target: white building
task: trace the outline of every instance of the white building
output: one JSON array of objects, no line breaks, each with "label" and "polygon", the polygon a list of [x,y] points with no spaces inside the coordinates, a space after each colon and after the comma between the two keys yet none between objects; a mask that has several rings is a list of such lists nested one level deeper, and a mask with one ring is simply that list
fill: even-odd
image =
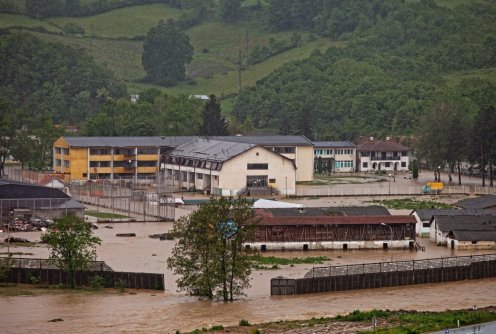
[{"label": "white building", "polygon": [[410,149],[407,147],[390,140],[389,137],[385,140],[374,140],[373,138],[363,143],[357,145],[357,150],[358,156],[357,161],[358,169],[363,172],[372,171],[408,171],[409,167],[409,155]]},{"label": "white building", "polygon": [[197,138],[170,151],[164,158],[161,168],[167,176],[172,176],[172,182],[171,186],[175,189],[190,189],[201,190],[207,193],[224,196],[247,195],[295,194],[297,172],[295,161],[271,150],[255,144],[234,142],[223,140],[217,140],[202,138]]},{"label": "white building", "polygon": [[[314,142],[314,171],[318,171],[321,167],[323,171],[332,173],[337,172],[352,172],[356,170],[355,161],[356,163],[356,146],[348,141],[326,141],[322,142]],[[322,163],[322,167],[318,166]]]}]

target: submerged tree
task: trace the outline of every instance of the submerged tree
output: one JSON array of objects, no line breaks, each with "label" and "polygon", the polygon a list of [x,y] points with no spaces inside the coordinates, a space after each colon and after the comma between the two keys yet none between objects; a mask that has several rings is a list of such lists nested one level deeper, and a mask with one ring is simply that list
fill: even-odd
[{"label": "submerged tree", "polygon": [[211,299],[218,297],[225,301],[232,301],[235,296],[243,295],[243,291],[249,286],[249,276],[251,272],[251,263],[249,251],[243,246],[245,242],[251,240],[256,226],[251,204],[245,199],[235,199],[222,197],[219,199],[211,198],[210,202],[201,206],[198,210],[187,216],[180,219],[174,224],[173,233],[178,241],[172,251],[172,255],[167,261],[167,265],[178,277],[177,282],[179,289],[186,291],[191,294]]},{"label": "submerged tree", "polygon": [[56,219],[50,231],[42,235],[42,241],[47,243],[51,249],[50,258],[57,263],[60,269],[68,273],[71,288],[75,288],[75,275],[76,271],[80,271],[87,270],[91,261],[96,260],[96,253],[95,246],[101,244],[101,239],[92,233],[91,225],[87,223],[81,218],[74,216],[66,216],[62,218]]}]

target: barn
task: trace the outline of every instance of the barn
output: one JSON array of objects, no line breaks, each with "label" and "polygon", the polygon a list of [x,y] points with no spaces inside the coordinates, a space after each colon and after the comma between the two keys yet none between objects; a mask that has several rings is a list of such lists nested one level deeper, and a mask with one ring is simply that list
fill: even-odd
[{"label": "barn", "polygon": [[256,232],[253,240],[245,245],[262,251],[307,250],[333,250],[366,249],[411,248],[415,247],[415,218],[409,215],[401,216],[391,216],[384,207],[344,207],[342,208],[308,208],[286,209],[257,209],[256,214],[258,221]]}]

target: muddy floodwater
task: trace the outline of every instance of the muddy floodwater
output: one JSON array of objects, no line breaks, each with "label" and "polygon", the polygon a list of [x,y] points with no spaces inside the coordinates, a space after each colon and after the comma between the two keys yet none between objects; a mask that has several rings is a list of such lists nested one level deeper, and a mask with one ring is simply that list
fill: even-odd
[{"label": "muddy floodwater", "polygon": [[[175,278],[166,268],[166,261],[174,242],[148,238],[150,234],[168,232],[172,227],[171,223],[114,223],[111,229],[105,228],[103,223],[95,232],[104,242],[98,249],[98,259],[106,261],[115,271],[157,272],[165,274],[165,291],[150,291],[128,290],[124,293],[64,294],[32,296],[0,297],[0,333],[173,333],[177,330],[186,331],[214,325],[237,325],[241,319],[247,319],[250,323],[329,316],[350,312],[356,309],[367,310],[375,308],[441,311],[447,309],[455,309],[496,305],[496,279],[469,281],[401,287],[291,296],[270,297],[269,279],[281,275],[287,277],[302,277],[313,265],[282,266],[279,270],[255,271],[252,275],[252,286],[247,292],[247,296],[233,303],[221,303],[201,301],[176,291]],[[433,257],[442,257],[473,254],[434,246],[425,239],[419,239],[426,247],[426,252],[404,251],[345,251],[274,253],[269,255],[292,257],[324,255],[332,259],[322,265],[334,265],[376,262],[394,260],[419,259]],[[11,247],[11,251],[24,253],[23,257],[44,258],[48,257],[48,250],[42,246],[32,247]],[[28,232],[15,235],[33,241],[40,239],[40,232]],[[115,233],[137,233],[135,238],[118,238]],[[58,322],[47,322],[57,318],[64,319]],[[5,244],[0,250],[5,252]],[[5,239],[5,233],[0,236]]]}]

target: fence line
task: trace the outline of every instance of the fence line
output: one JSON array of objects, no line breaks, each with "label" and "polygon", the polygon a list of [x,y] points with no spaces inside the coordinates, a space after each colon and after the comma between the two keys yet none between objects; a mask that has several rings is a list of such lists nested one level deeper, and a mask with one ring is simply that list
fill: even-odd
[{"label": "fence line", "polygon": [[304,278],[294,279],[279,277],[271,279],[271,295],[287,295],[348,290],[397,286],[431,283],[438,283],[471,279],[482,279],[496,276],[496,254],[485,254],[460,257],[439,258],[407,261],[373,263],[358,265],[318,267],[306,274]]}]

